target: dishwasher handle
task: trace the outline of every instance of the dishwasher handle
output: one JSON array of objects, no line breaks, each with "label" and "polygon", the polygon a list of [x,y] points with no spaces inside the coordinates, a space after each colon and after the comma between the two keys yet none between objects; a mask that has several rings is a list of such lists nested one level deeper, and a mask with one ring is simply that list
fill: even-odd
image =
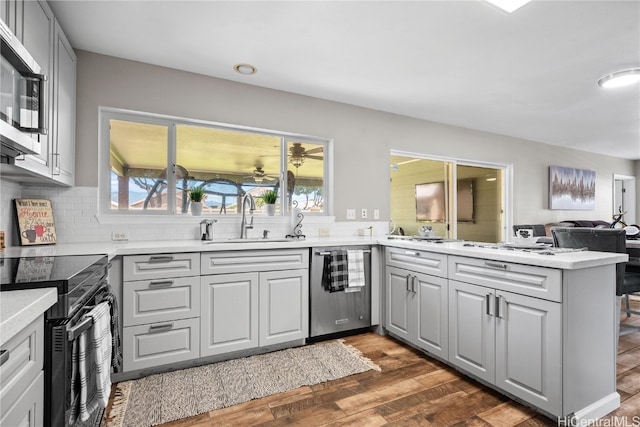
[{"label": "dishwasher handle", "polygon": [[[319,252],[315,252],[315,255],[320,256],[326,256],[331,255],[331,252],[325,251],[320,252],[319,250]],[[364,253],[371,253],[371,250],[367,249],[362,251]]]}]

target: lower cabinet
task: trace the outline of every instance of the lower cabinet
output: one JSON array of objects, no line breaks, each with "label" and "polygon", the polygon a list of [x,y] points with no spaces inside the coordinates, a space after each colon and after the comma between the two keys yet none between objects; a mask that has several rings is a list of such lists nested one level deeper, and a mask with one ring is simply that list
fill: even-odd
[{"label": "lower cabinet", "polygon": [[127,372],[205,357],[302,340],[308,336],[309,306],[308,249],[230,251],[123,256],[123,371]]},{"label": "lower cabinet", "polygon": [[394,334],[433,354],[446,360],[448,356],[448,324],[447,279],[396,267],[386,267],[387,297],[387,329]]},{"label": "lower cabinet", "polygon": [[264,346],[305,339],[308,335],[309,319],[309,282],[308,269],[300,269],[298,270],[275,271],[260,273],[260,289],[259,293],[260,305],[259,310],[260,314],[259,345]]},{"label": "lower cabinet", "polygon": [[258,288],[259,282],[258,273],[239,273],[201,276],[201,357],[258,347]]},{"label": "lower cabinet", "polygon": [[43,316],[39,316],[36,320],[19,332],[0,347],[0,426],[43,426],[44,382],[43,359],[44,337],[44,323]]},{"label": "lower cabinet", "polygon": [[467,283],[449,280],[450,350],[449,359],[450,363],[479,378],[495,385],[505,391],[551,413],[560,413],[562,407],[561,392],[562,343],[561,338],[562,324],[561,303],[553,302]]},{"label": "lower cabinet", "polygon": [[125,372],[154,367],[194,359],[200,357],[200,304],[201,296],[199,254],[186,253],[125,256],[123,260],[123,368]]},{"label": "lower cabinet", "polygon": [[208,356],[287,342],[306,338],[308,334],[308,269],[226,274],[202,276],[201,323],[201,356]]}]

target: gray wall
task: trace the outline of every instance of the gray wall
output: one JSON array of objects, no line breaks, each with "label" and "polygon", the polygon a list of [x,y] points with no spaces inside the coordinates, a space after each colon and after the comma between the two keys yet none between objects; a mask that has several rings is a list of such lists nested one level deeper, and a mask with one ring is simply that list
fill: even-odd
[{"label": "gray wall", "polygon": [[[382,219],[389,219],[389,159],[390,149],[463,159],[510,164],[514,165],[514,223],[542,223],[573,219],[607,219],[611,218],[613,173],[637,176],[639,167],[631,161],[425,121],[338,103],[203,76],[78,50],[76,186],[97,187],[98,135],[98,107],[103,106],[135,110],[326,137],[334,139],[334,213],[337,220],[345,220],[347,208],[380,209]],[[590,169],[597,172],[596,211],[552,211],[547,209],[548,169],[550,165]],[[247,82],[260,82],[258,76],[247,77]]]}]

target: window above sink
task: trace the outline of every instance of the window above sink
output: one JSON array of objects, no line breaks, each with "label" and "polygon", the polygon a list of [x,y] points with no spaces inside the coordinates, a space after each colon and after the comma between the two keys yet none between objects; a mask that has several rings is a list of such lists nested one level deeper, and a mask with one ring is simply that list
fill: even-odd
[{"label": "window above sink", "polygon": [[288,215],[292,208],[299,208],[306,213],[330,215],[330,196],[332,140],[310,136],[137,112],[105,108],[100,109],[101,130],[100,139],[101,161],[99,210],[102,215],[138,215],[149,216],[190,214],[191,203],[188,196],[189,189],[203,187],[205,194],[203,215],[232,215],[240,213],[240,201],[247,192],[256,198],[259,212],[263,201],[259,198],[266,190],[275,190],[278,194],[276,205],[276,215]]}]

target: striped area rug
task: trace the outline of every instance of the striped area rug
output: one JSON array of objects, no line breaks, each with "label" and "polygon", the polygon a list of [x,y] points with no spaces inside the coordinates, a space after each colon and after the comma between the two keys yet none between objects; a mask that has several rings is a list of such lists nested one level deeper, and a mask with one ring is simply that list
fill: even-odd
[{"label": "striped area rug", "polygon": [[106,427],[148,427],[192,416],[300,387],[337,379],[374,369],[380,371],[379,367],[366,358],[355,348],[344,344],[341,339],[328,342],[305,346],[166,373],[153,375],[136,380],[122,382],[117,385],[113,406],[105,423]]}]

